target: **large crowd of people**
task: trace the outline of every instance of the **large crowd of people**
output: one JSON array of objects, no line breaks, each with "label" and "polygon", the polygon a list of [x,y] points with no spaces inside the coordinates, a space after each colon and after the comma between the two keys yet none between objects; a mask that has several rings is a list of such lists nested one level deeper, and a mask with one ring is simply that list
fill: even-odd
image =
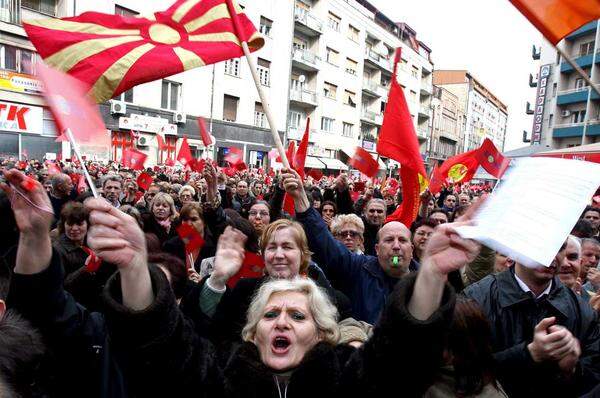
[{"label": "large crowd of people", "polygon": [[[364,397],[368,396],[445,397],[600,397],[600,236],[600,209],[592,199],[550,265],[530,269],[503,254],[458,235],[456,227],[470,223],[476,211],[492,188],[492,184],[449,184],[438,195],[422,194],[419,214],[411,226],[385,219],[402,204],[402,185],[392,176],[369,180],[345,173],[303,178],[293,169],[248,169],[231,172],[208,160],[200,173],[179,167],[158,166],[144,170],[129,170],[116,163],[85,162],[100,197],[96,199],[84,181],[80,162],[20,162],[0,159],[1,183],[0,274],[0,397]],[[138,180],[142,173],[152,180],[146,185]]]}]

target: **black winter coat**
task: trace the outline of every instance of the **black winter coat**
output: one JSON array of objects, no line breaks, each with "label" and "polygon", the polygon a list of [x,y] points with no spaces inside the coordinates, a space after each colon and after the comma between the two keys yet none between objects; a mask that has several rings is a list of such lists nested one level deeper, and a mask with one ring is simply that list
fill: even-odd
[{"label": "black winter coat", "polygon": [[[466,288],[463,294],[479,303],[491,324],[492,332],[492,345],[498,368],[498,377],[502,386],[510,397],[530,397],[534,396],[547,397],[572,397],[579,396],[588,391],[600,382],[600,335],[597,316],[590,306],[571,290],[563,285],[557,277],[554,278],[550,294],[535,301],[532,293],[522,291],[515,278],[514,270],[510,269],[501,273],[489,276]],[[574,375],[569,381],[562,377],[555,363],[535,363],[526,347],[533,339],[534,328],[542,319],[548,317],[556,317],[556,323],[565,327],[579,340],[582,352]]]},{"label": "black winter coat", "polygon": [[397,396],[399,392],[406,397],[420,397],[431,383],[442,358],[444,332],[450,323],[454,305],[454,294],[450,287],[445,289],[441,307],[427,321],[418,321],[406,310],[415,282],[414,276],[406,278],[398,284],[371,339],[359,350],[320,343],[307,353],[301,363],[292,373],[286,386],[277,385],[275,373],[261,363],[256,347],[249,343],[234,346],[226,353],[217,353],[213,345],[196,334],[179,309],[164,274],[151,267],[151,277],[156,300],[144,311],[132,311],[122,305],[119,274],[110,281],[105,292],[107,301],[107,321],[112,341],[119,354],[134,361],[132,369],[137,371],[129,379],[144,397],[251,397],[308,397],[312,398]]}]

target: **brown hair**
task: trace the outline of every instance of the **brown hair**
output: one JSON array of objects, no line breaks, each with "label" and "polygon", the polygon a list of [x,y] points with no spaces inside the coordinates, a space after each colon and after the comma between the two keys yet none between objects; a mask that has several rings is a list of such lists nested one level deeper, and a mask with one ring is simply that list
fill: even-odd
[{"label": "brown hair", "polygon": [[301,263],[299,269],[299,274],[306,274],[311,258],[311,253],[309,249],[306,235],[302,225],[294,221],[286,219],[281,219],[269,224],[264,230],[261,236],[260,243],[261,252],[264,254],[268,244],[276,232],[285,228],[290,228],[294,233],[295,240],[301,252]]},{"label": "brown hair", "polygon": [[79,224],[84,221],[89,224],[89,211],[85,208],[83,204],[79,202],[67,202],[63,207],[60,214],[60,220],[58,226],[58,230],[60,234],[65,233],[65,229],[64,224],[67,223],[71,225],[75,224]]},{"label": "brown hair", "polygon": [[181,220],[185,221],[189,220],[190,216],[193,211],[197,211],[198,215],[203,219],[204,219],[202,211],[202,209],[199,203],[195,202],[191,202],[186,204],[181,208],[179,215]]}]

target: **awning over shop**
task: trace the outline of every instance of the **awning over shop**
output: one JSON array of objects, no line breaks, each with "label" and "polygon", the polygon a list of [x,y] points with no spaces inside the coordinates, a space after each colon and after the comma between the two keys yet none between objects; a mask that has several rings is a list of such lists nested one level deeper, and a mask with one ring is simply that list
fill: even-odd
[{"label": "awning over shop", "polygon": [[305,164],[305,168],[316,169],[324,169],[326,165],[322,162],[316,157],[311,156],[307,156],[306,159]]},{"label": "awning over shop", "polygon": [[538,153],[532,156],[539,157],[541,156],[546,157],[552,157],[570,159],[582,160],[591,162],[600,163],[600,143],[593,143],[595,144],[584,145],[575,147],[560,149],[544,152]]},{"label": "awning over shop", "polygon": [[339,160],[337,159],[328,158],[324,158],[320,157],[319,160],[324,163],[327,169],[338,170],[344,170],[344,171],[348,170],[348,166]]}]

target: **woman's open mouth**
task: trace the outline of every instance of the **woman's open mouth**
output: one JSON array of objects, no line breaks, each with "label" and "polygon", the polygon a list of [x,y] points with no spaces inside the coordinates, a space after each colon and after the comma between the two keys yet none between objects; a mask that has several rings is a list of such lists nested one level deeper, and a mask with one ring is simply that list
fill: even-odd
[{"label": "woman's open mouth", "polygon": [[273,352],[280,355],[286,354],[289,350],[291,346],[291,342],[290,339],[284,336],[276,336],[272,341],[271,347]]}]

